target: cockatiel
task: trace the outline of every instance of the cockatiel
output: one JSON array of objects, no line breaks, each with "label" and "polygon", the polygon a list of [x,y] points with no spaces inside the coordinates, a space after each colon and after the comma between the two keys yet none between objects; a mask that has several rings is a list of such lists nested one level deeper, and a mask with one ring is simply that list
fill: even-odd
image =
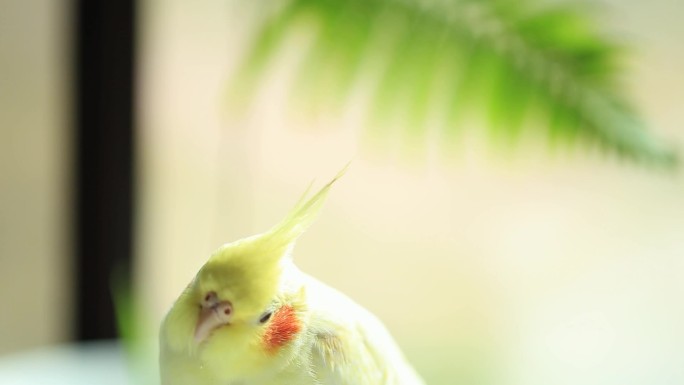
[{"label": "cockatiel", "polygon": [[291,253],[295,242],[314,220],[333,183],[341,176],[342,172],[309,199],[306,193],[282,222],[267,232],[224,245],[214,252],[175,302],[162,323],[160,334],[161,385],[420,385],[424,383],[409,364],[384,326],[376,317],[343,294],[299,270],[293,263]]}]

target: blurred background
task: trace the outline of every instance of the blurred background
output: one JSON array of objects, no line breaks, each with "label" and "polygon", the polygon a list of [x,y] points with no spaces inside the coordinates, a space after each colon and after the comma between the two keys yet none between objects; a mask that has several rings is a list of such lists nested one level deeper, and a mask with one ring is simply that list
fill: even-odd
[{"label": "blurred background", "polygon": [[[120,337],[112,291],[134,300],[118,309],[135,310],[135,329],[154,340],[158,322],[207,257],[220,244],[270,228],[287,212],[314,177],[321,184],[352,159],[351,168],[332,192],[319,220],[298,244],[294,257],[301,268],[344,292],[382,318],[428,384],[626,384],[684,383],[684,176],[675,158],[684,138],[684,44],[684,3],[675,0],[562,2],[526,1],[305,1],[275,2],[150,0],[104,1],[0,1],[0,213],[0,378],[20,379],[19,368],[39,368],[36,353],[77,342],[108,340]],[[117,353],[100,357],[123,366]],[[434,13],[448,15],[435,22]]]}]

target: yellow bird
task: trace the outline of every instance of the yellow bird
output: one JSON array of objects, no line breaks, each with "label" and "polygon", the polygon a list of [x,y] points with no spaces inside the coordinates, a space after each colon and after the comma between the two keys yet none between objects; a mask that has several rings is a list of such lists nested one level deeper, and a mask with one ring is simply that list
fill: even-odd
[{"label": "yellow bird", "polygon": [[382,323],[375,316],[342,293],[304,273],[293,264],[291,253],[296,241],[316,217],[333,183],[343,174],[344,170],[308,200],[306,193],[285,219],[269,231],[224,245],[214,252],[176,301],[162,322],[160,334],[160,361],[162,385],[424,385]]}]

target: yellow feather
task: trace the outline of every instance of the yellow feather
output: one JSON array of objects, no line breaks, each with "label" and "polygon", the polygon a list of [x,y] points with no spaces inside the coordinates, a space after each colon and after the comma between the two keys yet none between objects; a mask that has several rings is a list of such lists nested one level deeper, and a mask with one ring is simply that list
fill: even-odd
[{"label": "yellow feather", "polygon": [[344,175],[350,164],[347,164],[337,175],[315,194],[311,198],[307,199],[306,198],[311,187],[310,185],[302,196],[299,201],[283,221],[266,233],[272,242],[279,244],[283,244],[292,245],[301,234],[306,231],[316,218],[333,184]]}]

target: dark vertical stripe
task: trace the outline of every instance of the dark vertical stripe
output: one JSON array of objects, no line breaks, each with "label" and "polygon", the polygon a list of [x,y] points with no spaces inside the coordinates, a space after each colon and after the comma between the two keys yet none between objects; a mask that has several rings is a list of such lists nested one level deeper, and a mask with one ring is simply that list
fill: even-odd
[{"label": "dark vertical stripe", "polygon": [[76,325],[75,336],[80,340],[111,338],[116,336],[116,321],[110,287],[112,271],[115,267],[130,276],[132,243],[134,148],[134,108],[135,0],[76,0],[76,58],[75,62],[76,96],[75,110],[76,136],[76,234],[75,249],[76,285]]}]

